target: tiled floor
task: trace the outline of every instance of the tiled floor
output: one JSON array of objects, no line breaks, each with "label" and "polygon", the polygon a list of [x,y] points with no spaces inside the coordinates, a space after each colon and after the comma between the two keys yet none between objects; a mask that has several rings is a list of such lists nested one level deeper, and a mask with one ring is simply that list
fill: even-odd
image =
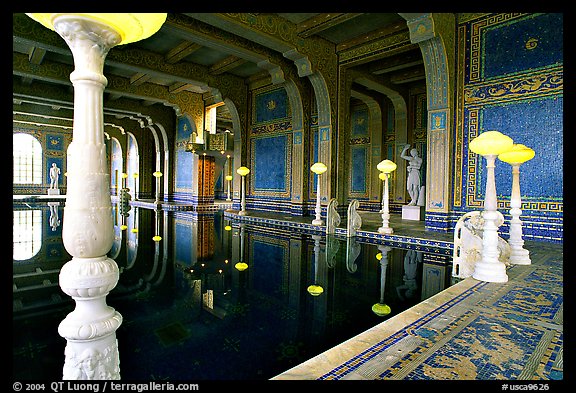
[{"label": "tiled floor", "polygon": [[[479,281],[471,277],[460,281],[429,299],[357,336],[271,379],[274,380],[519,380],[563,380],[563,245],[526,241],[524,247],[530,251],[531,265],[515,265],[507,269],[508,283],[491,283]],[[422,242],[431,241],[446,247],[452,247],[453,234],[425,231],[423,222],[403,220],[393,215],[390,226],[395,229],[392,238],[401,242],[409,238]],[[281,225],[309,225],[311,217],[293,218],[250,211],[248,216],[240,218],[249,221],[274,221]],[[361,213],[363,222],[359,235],[378,238],[379,213]],[[237,214],[228,213],[238,219]]]}]

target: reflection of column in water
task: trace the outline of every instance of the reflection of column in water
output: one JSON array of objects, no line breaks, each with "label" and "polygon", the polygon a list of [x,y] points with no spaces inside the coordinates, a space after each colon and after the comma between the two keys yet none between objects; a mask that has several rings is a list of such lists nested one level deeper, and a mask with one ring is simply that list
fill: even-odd
[{"label": "reflection of column in water", "polygon": [[384,301],[385,288],[386,278],[386,273],[388,262],[388,254],[391,250],[391,248],[387,246],[382,245],[378,245],[379,253],[375,256],[380,262],[381,271],[380,292],[380,297],[379,302],[372,306],[372,311],[378,316],[385,316],[391,313],[391,309]]},{"label": "reflection of column in water", "polygon": [[314,284],[310,285],[307,289],[309,293],[313,296],[318,296],[323,293],[324,289],[318,283],[319,258],[320,248],[320,240],[321,236],[317,235],[311,235],[315,242],[314,249]]},{"label": "reflection of column in water", "polygon": [[239,260],[240,261],[235,264],[235,268],[240,271],[244,271],[248,268],[248,264],[244,262],[244,236],[245,238],[244,229],[244,225],[240,223],[240,245]]}]

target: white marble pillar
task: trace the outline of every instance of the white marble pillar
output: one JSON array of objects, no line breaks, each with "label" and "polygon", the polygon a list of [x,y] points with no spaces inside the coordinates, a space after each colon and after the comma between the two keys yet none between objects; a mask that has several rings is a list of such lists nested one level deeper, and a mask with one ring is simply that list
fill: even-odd
[{"label": "white marble pillar", "polygon": [[527,265],[531,264],[531,260],[529,256],[529,251],[523,247],[524,245],[522,225],[520,218],[522,212],[521,207],[521,199],[519,173],[520,173],[520,164],[512,164],[512,174],[513,178],[512,183],[512,188],[510,204],[511,208],[510,210],[511,218],[509,230],[509,238],[508,242],[511,248],[510,259],[511,264]]},{"label": "white marble pillar", "polygon": [[484,156],[487,163],[487,176],[485,196],[483,216],[484,221],[482,243],[482,259],[476,263],[474,272],[472,276],[478,280],[490,282],[507,282],[508,278],[505,264],[499,261],[498,238],[498,226],[495,224],[498,218],[497,203],[497,198],[495,180],[495,162],[497,155],[493,154],[488,154]]},{"label": "white marble pillar", "polygon": [[70,77],[74,87],[74,107],[73,138],[67,150],[67,195],[64,213],[62,238],[65,248],[73,258],[62,267],[59,279],[62,290],[74,299],[77,307],[59,324],[58,333],[67,340],[63,379],[84,380],[120,379],[118,346],[115,332],[122,322],[122,316],[106,303],[106,295],[118,284],[119,270],[115,261],[106,256],[113,244],[114,234],[111,199],[109,191],[110,182],[103,128],[103,91],[107,83],[103,73],[104,60],[110,48],[119,43],[121,38],[117,32],[107,26],[82,17],[63,15],[54,20],[54,28],[70,47],[74,58],[75,68]]}]

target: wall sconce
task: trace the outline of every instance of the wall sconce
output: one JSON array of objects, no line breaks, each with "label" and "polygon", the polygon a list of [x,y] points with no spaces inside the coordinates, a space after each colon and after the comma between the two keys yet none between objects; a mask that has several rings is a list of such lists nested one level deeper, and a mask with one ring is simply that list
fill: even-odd
[{"label": "wall sconce", "polygon": [[498,157],[501,161],[508,163],[512,166],[512,186],[510,203],[511,209],[510,208],[511,219],[509,229],[509,238],[508,242],[511,246],[510,263],[512,264],[527,265],[531,264],[531,260],[529,256],[529,251],[523,248],[524,242],[522,235],[522,223],[520,216],[522,212],[521,207],[520,178],[519,180],[520,169],[520,165],[527,161],[531,160],[535,155],[535,151],[521,144],[514,144],[511,150],[499,154]]},{"label": "wall sconce", "polygon": [[495,160],[498,155],[511,149],[513,145],[513,140],[509,137],[497,131],[486,131],[475,138],[468,144],[471,151],[484,157],[487,163],[487,174],[483,216],[484,222],[482,244],[482,259],[475,264],[475,269],[472,277],[478,280],[490,282],[507,282],[508,278],[505,264],[499,261],[498,240],[498,235],[496,221],[498,217],[497,204],[497,198],[494,169],[495,167]]},{"label": "wall sconce", "polygon": [[396,170],[397,166],[393,161],[387,159],[382,161],[377,165],[377,169],[381,172],[378,177],[384,182],[383,193],[382,216],[382,226],[378,228],[378,232],[382,234],[393,234],[393,229],[389,225],[390,214],[389,211],[389,187],[388,182],[389,176],[392,171]]},{"label": "wall sconce", "polygon": [[323,225],[323,221],[321,218],[321,207],[320,196],[321,198],[320,192],[321,188],[320,187],[320,175],[327,171],[327,166],[321,162],[317,162],[310,167],[311,171],[317,175],[317,185],[315,213],[315,218],[312,222],[312,225],[319,226]]},{"label": "wall sconce", "polygon": [[242,216],[247,214],[245,207],[246,207],[246,200],[245,202],[246,195],[245,176],[250,173],[250,169],[246,167],[242,166],[237,169],[237,173],[242,177],[241,190],[241,209],[238,214]]}]

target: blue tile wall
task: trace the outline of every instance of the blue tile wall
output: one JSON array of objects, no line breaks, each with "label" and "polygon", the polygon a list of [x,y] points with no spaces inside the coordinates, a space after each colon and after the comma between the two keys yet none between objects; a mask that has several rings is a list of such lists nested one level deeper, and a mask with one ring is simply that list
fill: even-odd
[{"label": "blue tile wall", "polygon": [[253,143],[255,161],[254,162],[254,189],[268,191],[286,191],[288,186],[286,172],[287,134],[278,136],[254,138]]},{"label": "blue tile wall", "polygon": [[256,123],[268,122],[280,119],[285,119],[288,115],[288,102],[286,90],[283,88],[259,94],[255,96]]},{"label": "blue tile wall", "polygon": [[563,20],[563,13],[551,13],[549,14],[532,14],[520,19],[510,20],[505,23],[486,28],[482,37],[484,54],[484,59],[482,77],[488,79],[544,67],[553,64],[561,64],[563,60],[563,36],[562,32]]},{"label": "blue tile wall", "polygon": [[367,177],[366,173],[367,169],[367,154],[368,154],[366,146],[352,146],[351,149],[352,171],[351,188],[351,192],[366,193],[366,183]]}]

